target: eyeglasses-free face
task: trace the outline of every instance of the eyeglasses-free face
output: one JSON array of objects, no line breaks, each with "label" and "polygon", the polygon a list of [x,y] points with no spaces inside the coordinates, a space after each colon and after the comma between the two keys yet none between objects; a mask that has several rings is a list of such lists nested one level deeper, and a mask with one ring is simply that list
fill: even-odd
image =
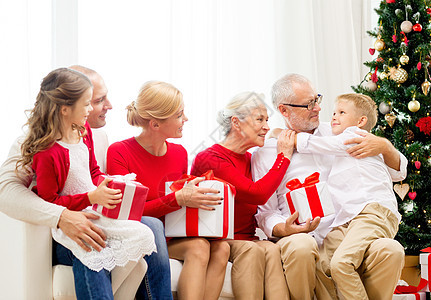
[{"label": "eyeglasses-free face", "polygon": [[307,108],[307,110],[312,111],[316,104],[320,104],[321,103],[323,99],[323,95],[319,94],[318,94],[316,98],[312,100],[310,100],[308,104],[304,105],[294,104],[286,103],[282,103],[280,104],[285,105],[293,107]]}]

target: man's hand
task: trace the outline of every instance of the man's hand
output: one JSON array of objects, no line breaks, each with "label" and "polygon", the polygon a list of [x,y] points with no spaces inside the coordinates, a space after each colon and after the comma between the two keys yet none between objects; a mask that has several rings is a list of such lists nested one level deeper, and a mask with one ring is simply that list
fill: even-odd
[{"label": "man's hand", "polygon": [[273,227],[273,236],[279,237],[283,237],[298,233],[307,233],[315,230],[320,222],[320,217],[317,217],[312,221],[309,219],[306,220],[305,224],[299,225],[295,223],[295,221],[299,215],[297,211],[287,218],[285,223],[280,223]]},{"label": "man's hand", "polygon": [[106,245],[105,240],[106,240],[106,236],[103,231],[90,221],[89,219],[98,219],[99,217],[91,213],[78,211],[73,211],[65,209],[60,216],[58,226],[64,233],[78,244],[82,248],[88,252],[92,250],[86,245],[92,246],[96,250],[100,252]]},{"label": "man's hand", "polygon": [[347,150],[348,154],[354,157],[359,159],[377,155],[382,154],[386,165],[391,168],[398,171],[400,170],[400,160],[399,153],[389,140],[379,137],[367,132],[356,132],[363,137],[358,137],[350,139],[345,141],[344,144],[358,144],[353,146]]}]

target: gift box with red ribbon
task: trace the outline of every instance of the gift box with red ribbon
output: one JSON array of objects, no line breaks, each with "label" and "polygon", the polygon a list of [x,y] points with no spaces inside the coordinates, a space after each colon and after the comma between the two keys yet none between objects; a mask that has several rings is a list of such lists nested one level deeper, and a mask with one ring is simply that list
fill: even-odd
[{"label": "gift box with red ribbon", "polygon": [[392,300],[426,300],[426,292],[415,292],[417,293],[401,294],[394,294],[392,298]]},{"label": "gift box with red ribbon", "polygon": [[[201,175],[206,179],[198,184],[199,187],[211,188],[220,191],[220,195],[224,198],[221,205],[212,206],[216,210],[210,211],[196,208],[184,207],[165,216],[165,235],[168,237],[190,237],[195,236],[217,238],[224,238],[233,239],[234,229],[234,204],[235,188],[228,183],[218,178],[214,177],[212,170]],[[166,194],[180,190],[188,181],[193,180],[197,176],[188,175],[184,175],[180,180],[173,182],[166,182]]]},{"label": "gift box with red ribbon", "polygon": [[429,248],[422,249],[421,252],[425,252],[419,255],[419,261],[421,268],[421,277],[422,279],[427,281],[427,283],[425,287],[420,291],[423,291],[430,292],[429,282],[431,271],[431,247],[427,247]]},{"label": "gift box with red ribbon", "polygon": [[334,214],[334,208],[330,194],[327,187],[326,182],[319,182],[319,173],[316,172],[306,178],[302,184],[299,179],[293,179],[286,183],[286,187],[290,190],[286,195],[286,197],[289,209],[292,215],[297,210],[299,214],[298,223],[304,223],[307,218],[313,219],[317,217],[322,217]]},{"label": "gift box with red ribbon", "polygon": [[[108,185],[109,188],[116,189],[120,189],[123,195],[122,202],[112,209],[107,209],[101,205],[95,204],[92,207],[93,210],[98,212],[107,217],[115,219],[128,220],[126,219],[140,221],[143,213],[145,203],[149,188],[134,180],[136,179],[136,175],[132,173],[123,176],[119,175],[111,176],[106,176],[113,179]],[[104,180],[105,176],[102,176],[99,180],[98,185]]]}]

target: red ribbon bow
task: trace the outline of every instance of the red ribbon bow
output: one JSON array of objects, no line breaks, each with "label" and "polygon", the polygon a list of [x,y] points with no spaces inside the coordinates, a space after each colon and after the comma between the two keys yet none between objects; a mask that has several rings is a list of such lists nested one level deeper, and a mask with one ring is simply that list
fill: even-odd
[{"label": "red ribbon bow", "polygon": [[[428,282],[426,279],[422,278],[421,279],[418,285],[419,286],[397,286],[394,292],[394,294],[415,294],[420,291],[427,286]],[[430,276],[431,260],[431,254],[429,254],[428,257],[428,276]],[[428,247],[419,251],[422,251],[420,252],[431,253],[431,247]],[[417,294],[416,298],[419,299]]]},{"label": "red ribbon bow", "polygon": [[[186,207],[186,236],[199,236],[199,208]],[[228,191],[228,185],[231,189],[234,196],[236,191],[234,186],[227,182],[221,179],[214,176],[213,170],[209,170],[203,174],[199,177],[205,177],[205,180],[216,180],[222,182],[224,185],[224,201],[233,201],[233,199],[227,199]],[[183,188],[184,184],[198,177],[197,176],[185,174],[183,174],[181,178],[171,184],[170,189],[175,192]],[[228,203],[224,203],[223,214],[223,236],[220,238],[226,238],[228,234],[229,230],[229,207]]]},{"label": "red ribbon bow", "polygon": [[317,172],[316,172],[305,178],[304,183],[301,183],[299,179],[296,178],[291,180],[286,183],[286,187],[291,191],[297,189],[310,186],[315,184],[319,182],[319,178],[320,174]]},{"label": "red ribbon bow", "polygon": [[[174,192],[175,192],[182,189],[185,183],[186,183],[198,177],[193,175],[183,174],[181,178],[176,181],[173,182],[169,188]],[[223,180],[214,176],[214,174],[213,170],[208,170],[199,177],[205,177],[205,180],[216,180],[228,185],[231,189],[233,194],[235,195],[236,193],[235,187],[231,184],[226,181]]]},{"label": "red ribbon bow", "polygon": [[286,183],[286,187],[290,190],[286,195],[286,198],[291,215],[296,211],[290,192],[297,189],[301,188],[305,188],[305,193],[306,191],[307,198],[311,212],[313,218],[318,217],[323,217],[324,215],[323,208],[320,201],[320,198],[315,185],[319,182],[319,178],[320,174],[316,172],[305,178],[304,182],[302,183],[296,178],[291,180]]}]

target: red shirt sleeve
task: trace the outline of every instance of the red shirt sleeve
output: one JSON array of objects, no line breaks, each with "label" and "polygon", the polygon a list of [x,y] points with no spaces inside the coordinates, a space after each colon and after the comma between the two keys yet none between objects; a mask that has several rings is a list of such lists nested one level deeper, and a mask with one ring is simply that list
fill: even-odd
[{"label": "red shirt sleeve", "polygon": [[53,155],[48,151],[44,151],[36,154],[33,159],[33,169],[37,177],[37,184],[33,189],[40,197],[49,202],[66,207],[71,210],[79,211],[91,205],[87,193],[72,195],[68,195],[60,196],[59,194],[63,188],[68,173],[63,169],[68,167],[65,163],[60,161],[57,156]]},{"label": "red shirt sleeve", "polygon": [[214,175],[226,181],[235,186],[237,194],[236,200],[255,205],[262,205],[266,203],[269,198],[276,190],[280,184],[287,169],[290,163],[290,160],[280,153],[277,158],[273,166],[265,176],[256,182],[240,172],[231,162],[231,161],[221,155],[214,155],[210,153],[207,153],[202,155],[198,155],[195,160],[192,167],[191,174],[198,176],[210,169],[214,170]]}]

